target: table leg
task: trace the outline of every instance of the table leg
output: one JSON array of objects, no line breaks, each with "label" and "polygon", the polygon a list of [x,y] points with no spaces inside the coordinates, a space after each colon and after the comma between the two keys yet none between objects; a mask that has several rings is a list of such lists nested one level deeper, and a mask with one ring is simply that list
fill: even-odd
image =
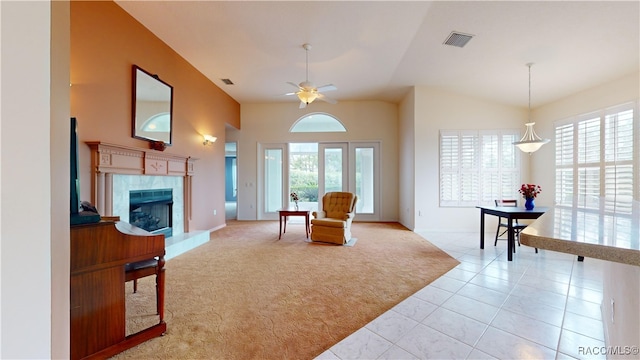
[{"label": "table leg", "polygon": [[279,240],[281,239],[282,231],[282,217],[284,216],[280,215],[279,216]]},{"label": "table leg", "polygon": [[288,220],[288,216],[285,216],[284,225],[284,229],[283,233],[286,233],[286,229]]},{"label": "table leg", "polygon": [[164,256],[161,256],[158,261],[158,266],[157,264],[159,270],[156,277],[156,294],[157,310],[159,317],[159,322],[163,324],[164,320],[165,288],[165,269],[164,267],[165,263]]},{"label": "table leg", "polygon": [[309,215],[307,214],[305,214],[305,223],[306,229],[305,227],[306,235],[307,240],[309,237],[310,228],[309,221]]},{"label": "table leg", "polygon": [[513,220],[510,216],[508,219],[508,261],[512,261],[513,257],[513,252],[515,249],[515,244],[513,228]]},{"label": "table leg", "polygon": [[485,225],[484,221],[485,217],[485,213],[483,209],[481,209],[480,218],[480,249],[484,249],[484,235]]}]

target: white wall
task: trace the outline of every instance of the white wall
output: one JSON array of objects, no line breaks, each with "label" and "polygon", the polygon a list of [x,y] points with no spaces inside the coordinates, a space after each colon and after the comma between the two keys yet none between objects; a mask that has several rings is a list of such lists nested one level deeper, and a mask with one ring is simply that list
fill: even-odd
[{"label": "white wall", "polygon": [[[496,104],[479,99],[427,87],[415,87],[415,226],[415,230],[441,231],[446,230],[469,231],[479,231],[480,211],[475,208],[455,208],[439,207],[439,131],[445,129],[450,130],[514,129],[524,132],[524,124],[527,118],[527,109]],[[522,156],[522,168],[521,181],[528,181],[528,156]],[[488,219],[487,226],[494,226]],[[403,172],[400,176],[408,176]]]},{"label": "white wall", "polygon": [[70,106],[70,4],[66,1],[51,1],[51,109],[50,122],[51,204],[51,226],[50,230],[51,244],[50,250],[51,270],[51,358],[65,359],[70,357],[70,246],[69,207],[69,182]]},{"label": "white wall", "polygon": [[[0,358],[27,359],[64,358],[69,356],[68,325],[69,320],[68,235],[69,208],[68,197],[68,142],[63,146],[64,138],[68,139],[69,119],[68,38],[68,3],[52,5],[49,1],[29,2],[11,2],[1,1],[0,8],[2,41],[1,57],[2,91],[1,95],[0,182],[2,197],[0,204],[1,221],[0,226],[1,257]],[[62,40],[61,53],[52,52],[51,40]],[[64,203],[59,203],[57,199],[65,197]],[[55,191],[66,195],[54,196]]]},{"label": "white wall", "polygon": [[[238,220],[257,220],[258,192],[257,156],[258,143],[312,142],[333,141],[380,141],[381,165],[381,221],[398,221],[398,119],[397,105],[379,101],[340,102],[332,105],[320,101],[312,103],[305,109],[298,109],[296,101],[271,104],[242,104],[241,109],[241,131],[227,130],[227,141],[237,141],[238,145],[237,159],[238,165]],[[347,129],[347,133],[290,133],[289,129],[298,119],[309,113],[322,112],[328,113],[339,119]]]},{"label": "white wall", "polygon": [[416,165],[415,148],[415,96],[415,92],[413,88],[399,105],[399,157],[398,162],[399,170],[398,174],[399,188],[399,222],[409,229],[414,231],[415,225],[415,169]]}]

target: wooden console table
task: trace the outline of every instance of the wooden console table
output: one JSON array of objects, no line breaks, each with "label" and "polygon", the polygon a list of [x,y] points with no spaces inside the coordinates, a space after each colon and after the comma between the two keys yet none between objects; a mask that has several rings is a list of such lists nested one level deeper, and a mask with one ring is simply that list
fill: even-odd
[{"label": "wooden console table", "polygon": [[[104,359],[165,333],[167,326],[163,319],[164,301],[164,268],[165,240],[162,234],[154,235],[124,222],[103,221],[96,223],[72,226],[70,234],[70,300],[70,325],[71,359]],[[157,278],[159,323],[129,336],[126,335],[125,296],[125,264],[152,259],[157,256],[159,269]]]},{"label": "wooden console table", "polygon": [[283,218],[284,220],[284,233],[286,233],[286,223],[289,216],[303,216],[305,219],[305,227],[306,237],[309,238],[310,226],[310,210],[299,209],[294,207],[288,207],[290,208],[285,208],[278,210],[279,214],[279,223],[280,227],[279,238],[280,241],[283,231]]}]

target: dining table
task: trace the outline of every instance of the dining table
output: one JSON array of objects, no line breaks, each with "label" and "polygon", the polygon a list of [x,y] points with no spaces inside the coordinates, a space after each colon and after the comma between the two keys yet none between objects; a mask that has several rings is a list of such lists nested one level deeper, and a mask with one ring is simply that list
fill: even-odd
[{"label": "dining table", "polygon": [[515,232],[513,224],[514,220],[525,219],[536,219],[544,214],[550,208],[541,206],[537,206],[532,209],[527,209],[524,207],[502,206],[475,206],[481,210],[480,215],[480,249],[484,249],[485,223],[485,216],[486,214],[504,218],[507,219],[508,228],[507,255],[508,262],[513,260],[513,253],[515,250]]}]

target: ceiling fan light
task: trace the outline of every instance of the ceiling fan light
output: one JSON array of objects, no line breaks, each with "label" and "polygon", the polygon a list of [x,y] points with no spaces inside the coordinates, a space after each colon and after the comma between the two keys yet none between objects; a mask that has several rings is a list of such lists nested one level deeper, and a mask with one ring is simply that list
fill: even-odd
[{"label": "ceiling fan light", "polygon": [[301,91],[297,92],[297,95],[301,102],[308,104],[312,103],[318,96],[318,93],[314,91],[308,91],[304,90],[306,91]]}]

